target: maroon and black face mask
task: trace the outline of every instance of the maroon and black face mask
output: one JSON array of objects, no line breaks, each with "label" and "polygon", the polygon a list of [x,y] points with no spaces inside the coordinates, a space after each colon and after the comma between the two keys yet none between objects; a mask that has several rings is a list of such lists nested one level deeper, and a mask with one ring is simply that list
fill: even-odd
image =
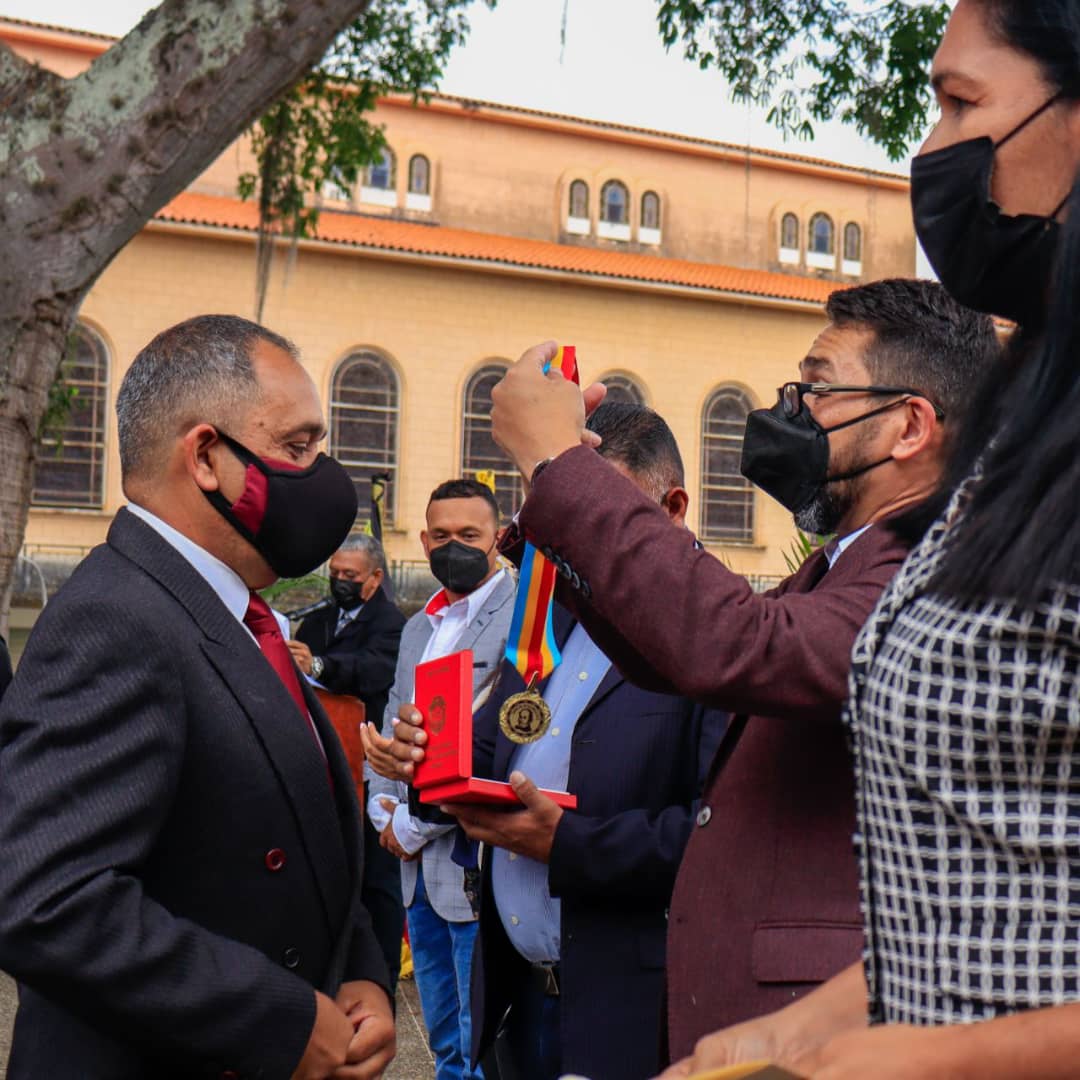
[{"label": "maroon and black face mask", "polygon": [[336,552],[354,524],[358,503],[355,487],[344,466],[321,452],[309,467],[302,469],[285,462],[263,459],[220,430],[219,435],[229,448],[246,466],[244,492],[231,504],[220,491],[204,492],[209,501],[236,530],[251,543],[280,577],[293,578],[310,573]]}]

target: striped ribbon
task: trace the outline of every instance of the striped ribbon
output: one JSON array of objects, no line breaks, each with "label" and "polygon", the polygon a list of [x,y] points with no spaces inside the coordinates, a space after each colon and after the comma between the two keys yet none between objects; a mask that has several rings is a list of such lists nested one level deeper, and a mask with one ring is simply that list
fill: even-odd
[{"label": "striped ribbon", "polygon": [[545,375],[554,367],[561,371],[564,377],[580,386],[580,380],[577,366],[575,346],[560,346],[553,360],[547,362],[543,369]]},{"label": "striped ribbon", "polygon": [[[552,601],[557,575],[553,564],[539,552],[531,542],[526,542],[520,570],[514,610],[505,655],[522,676],[528,687],[551,674],[561,661],[561,654],[555,639],[552,622]],[[575,346],[560,346],[554,358],[544,366],[545,375],[554,367],[575,384],[580,384]]]},{"label": "striped ribbon", "polygon": [[526,542],[521,565],[512,621],[507,641],[505,656],[522,676],[528,687],[551,674],[561,661],[561,654],[555,639],[552,622],[552,600],[557,576],[555,568],[531,543]]}]

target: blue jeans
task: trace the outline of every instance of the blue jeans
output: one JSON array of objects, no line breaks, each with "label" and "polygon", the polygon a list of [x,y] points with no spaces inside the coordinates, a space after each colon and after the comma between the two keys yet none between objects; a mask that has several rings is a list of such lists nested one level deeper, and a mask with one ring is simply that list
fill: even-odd
[{"label": "blue jeans", "polygon": [[430,1046],[435,1059],[435,1080],[483,1080],[483,1071],[470,1069],[471,1042],[470,979],[473,949],[478,929],[476,922],[448,922],[436,913],[428,901],[422,870],[418,869],[414,900],[407,912],[411,948],[417,985]]}]

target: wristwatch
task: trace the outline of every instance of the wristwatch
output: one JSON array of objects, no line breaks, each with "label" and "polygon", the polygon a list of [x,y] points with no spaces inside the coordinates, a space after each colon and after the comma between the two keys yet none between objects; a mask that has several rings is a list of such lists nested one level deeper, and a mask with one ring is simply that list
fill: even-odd
[{"label": "wristwatch", "polygon": [[314,679],[320,679],[325,667],[323,658],[319,656],[313,656],[311,664],[311,674]]},{"label": "wristwatch", "polygon": [[534,484],[536,480],[543,471],[554,459],[550,456],[539,461],[534,465],[532,470],[528,479],[528,483],[530,487]]}]

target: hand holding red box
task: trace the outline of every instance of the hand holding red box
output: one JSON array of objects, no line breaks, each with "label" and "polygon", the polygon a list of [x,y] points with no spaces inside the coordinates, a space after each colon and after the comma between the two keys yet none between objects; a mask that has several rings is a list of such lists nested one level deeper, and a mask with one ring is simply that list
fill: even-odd
[{"label": "hand holding red box", "polygon": [[[471,651],[466,650],[416,666],[414,704],[423,718],[427,739],[423,761],[416,763],[412,783],[419,793],[420,801],[427,804],[477,803],[522,805],[510,784],[472,776],[473,731],[472,726],[473,660]],[[577,807],[577,798],[569,793],[543,790],[542,794],[564,808],[573,809]]]}]

